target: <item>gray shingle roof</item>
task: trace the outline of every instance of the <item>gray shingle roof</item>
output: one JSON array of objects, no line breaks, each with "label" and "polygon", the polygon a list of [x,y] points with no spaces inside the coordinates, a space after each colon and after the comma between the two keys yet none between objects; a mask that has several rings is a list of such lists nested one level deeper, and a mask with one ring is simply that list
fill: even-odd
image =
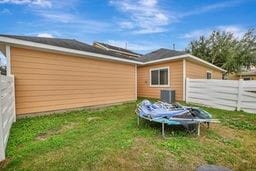
[{"label": "gray shingle roof", "polygon": [[135,58],[131,58],[125,55],[124,55],[110,51],[103,50],[99,48],[94,47],[91,45],[78,41],[74,39],[70,39],[52,38],[39,37],[27,36],[8,35],[1,35],[0,33],[0,36],[5,37],[17,39],[21,40],[28,41],[32,42],[45,44],[55,46],[66,48],[83,51],[101,54],[105,55],[109,55],[115,57],[132,60],[137,61],[139,61],[139,59]]},{"label": "gray shingle roof", "polygon": [[145,62],[156,60],[172,57],[182,55],[188,54],[184,51],[179,51],[173,50],[162,48],[161,48],[157,50],[144,55],[140,58],[140,61]]},{"label": "gray shingle roof", "polygon": [[[78,41],[74,39],[51,38],[38,37],[28,36],[6,35],[2,35],[0,34],[1,37],[5,37],[17,39],[27,41],[55,46],[60,47],[89,52],[100,54],[107,55],[124,59],[127,59],[135,61],[145,62],[172,57],[180,55],[188,54],[186,52],[182,51],[178,51],[167,49],[162,48],[157,50],[141,56],[142,57],[132,57],[127,55],[112,51],[104,50],[82,42]],[[110,45],[102,43],[103,45],[116,50],[119,50],[138,55],[142,55],[129,50]]]}]

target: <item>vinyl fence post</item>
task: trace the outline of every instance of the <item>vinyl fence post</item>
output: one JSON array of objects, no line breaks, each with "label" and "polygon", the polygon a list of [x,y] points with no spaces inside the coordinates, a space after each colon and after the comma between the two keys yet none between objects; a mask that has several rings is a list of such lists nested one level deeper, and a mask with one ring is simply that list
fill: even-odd
[{"label": "vinyl fence post", "polygon": [[1,87],[2,83],[1,85],[2,80],[2,76],[0,72],[0,161],[4,160],[5,158],[5,149],[4,142],[3,127],[3,122],[2,107],[2,94],[1,90],[3,89]]},{"label": "vinyl fence post", "polygon": [[12,91],[13,101],[13,116],[14,114],[13,118],[13,122],[16,122],[16,105],[15,90],[15,79],[14,75],[11,75],[12,81],[12,89],[13,93]]},{"label": "vinyl fence post", "polygon": [[240,111],[241,109],[242,96],[243,88],[243,81],[241,78],[238,82],[238,94],[237,99],[238,97],[237,102],[237,111]]},{"label": "vinyl fence post", "polygon": [[189,83],[190,79],[188,78],[186,78],[186,85],[185,98],[186,102],[188,102],[188,97],[189,87]]}]

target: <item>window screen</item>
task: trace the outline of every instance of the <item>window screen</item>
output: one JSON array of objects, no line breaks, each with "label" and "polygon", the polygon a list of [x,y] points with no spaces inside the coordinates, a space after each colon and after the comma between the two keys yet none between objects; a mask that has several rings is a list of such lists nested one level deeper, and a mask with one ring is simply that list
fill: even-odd
[{"label": "window screen", "polygon": [[165,68],[161,69],[157,69],[151,70],[151,85],[168,85],[168,68]]},{"label": "window screen", "polygon": [[160,69],[160,85],[168,85],[168,69]]},{"label": "window screen", "polygon": [[152,71],[151,72],[151,84],[154,85],[158,85],[158,77],[159,73],[158,75],[158,70],[154,70]]},{"label": "window screen", "polygon": [[207,72],[207,79],[212,79],[212,73],[211,72]]}]

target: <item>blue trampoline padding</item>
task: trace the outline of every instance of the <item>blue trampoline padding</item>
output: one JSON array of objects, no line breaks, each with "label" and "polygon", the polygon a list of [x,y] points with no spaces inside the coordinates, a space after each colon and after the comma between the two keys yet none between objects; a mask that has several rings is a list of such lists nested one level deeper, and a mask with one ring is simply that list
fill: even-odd
[{"label": "blue trampoline padding", "polygon": [[169,118],[174,116],[178,116],[186,113],[189,112],[189,111],[185,109],[175,110],[172,111],[161,108],[159,106],[152,104],[150,102],[148,103],[142,103],[141,107],[139,112],[140,116],[148,116],[146,117],[150,116],[152,118],[166,117]]},{"label": "blue trampoline padding", "polygon": [[169,120],[165,118],[156,118],[152,119],[152,121],[162,123],[164,123],[168,125],[181,125],[182,123],[178,121],[175,121]]}]

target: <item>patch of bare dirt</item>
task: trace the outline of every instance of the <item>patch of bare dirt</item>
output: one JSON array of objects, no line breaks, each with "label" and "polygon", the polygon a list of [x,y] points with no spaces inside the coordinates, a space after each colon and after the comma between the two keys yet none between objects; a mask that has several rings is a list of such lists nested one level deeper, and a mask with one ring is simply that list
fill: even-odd
[{"label": "patch of bare dirt", "polygon": [[9,159],[8,158],[0,162],[0,169],[1,171],[3,167],[4,168],[9,162]]},{"label": "patch of bare dirt", "polygon": [[187,165],[184,165],[178,162],[175,158],[174,154],[164,149],[160,148],[155,144],[153,144],[158,142],[150,142],[148,139],[144,138],[135,138],[133,145],[130,149],[122,150],[114,154],[109,155],[105,157],[102,166],[98,167],[99,170],[117,170],[115,169],[122,170],[190,170],[196,166],[191,167]]},{"label": "patch of bare dirt", "polygon": [[243,145],[248,146],[256,146],[256,142],[255,144],[256,138],[256,133],[254,132],[247,131],[245,130],[233,129],[226,126],[221,125],[217,124],[219,125],[214,125],[209,129],[211,129],[219,135],[224,138],[233,140],[236,139],[243,143]]},{"label": "patch of bare dirt", "polygon": [[100,117],[88,117],[87,119],[90,123],[90,121],[99,120],[102,118]]},{"label": "patch of bare dirt", "polygon": [[39,133],[35,139],[41,141],[47,140],[48,138],[53,136],[56,135],[64,133],[74,128],[79,124],[76,123],[70,123],[63,125],[60,129],[52,130],[53,129],[46,131],[48,132]]},{"label": "patch of bare dirt", "polygon": [[220,135],[225,138],[233,139],[234,138],[238,135],[238,131],[233,129],[226,126],[224,126],[219,124],[215,124],[213,125],[212,125],[210,129],[214,130],[214,132],[215,132],[219,135]]}]

